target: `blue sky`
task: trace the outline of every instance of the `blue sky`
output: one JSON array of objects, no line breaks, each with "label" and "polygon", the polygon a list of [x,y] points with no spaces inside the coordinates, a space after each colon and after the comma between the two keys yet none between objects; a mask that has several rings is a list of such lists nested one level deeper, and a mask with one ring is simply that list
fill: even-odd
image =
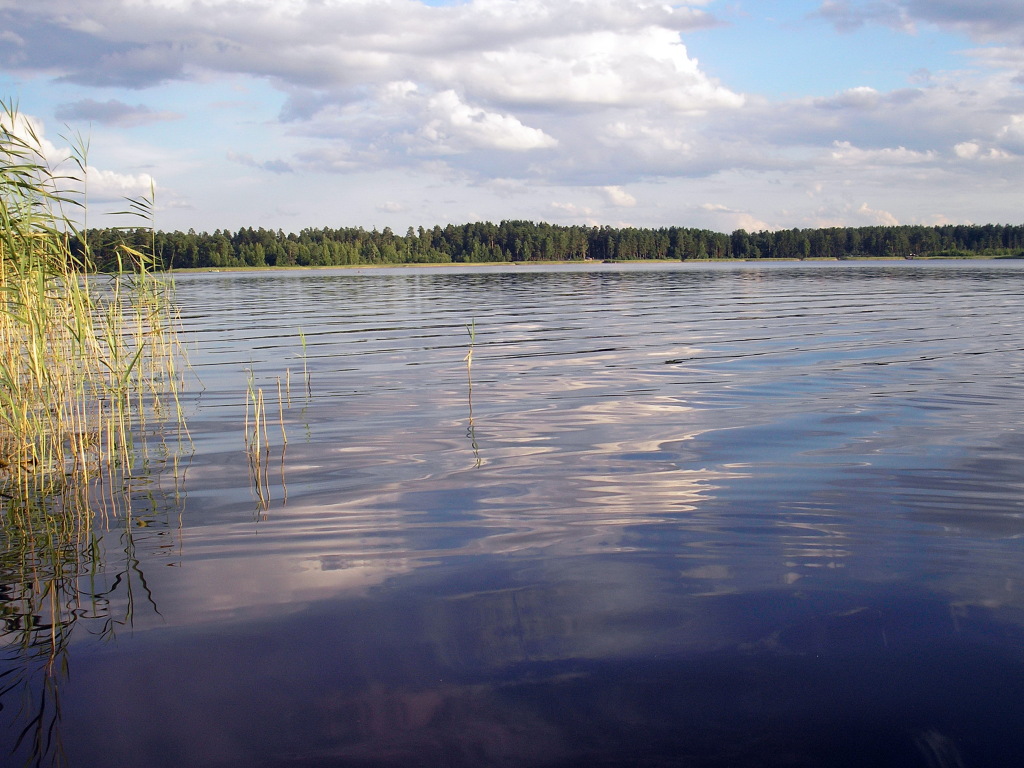
[{"label": "blue sky", "polygon": [[456,3],[382,0],[0,0],[0,97],[14,101],[39,134],[53,163],[66,156],[64,135],[88,135],[90,223],[110,223],[101,214],[156,184],[158,228],[208,230],[254,226],[296,231],[311,226],[405,227],[515,218],[559,223],[704,227],[720,231],[844,225],[1021,222],[1024,197],[1024,5],[1018,0],[700,0],[671,4],[624,0],[472,0]]}]

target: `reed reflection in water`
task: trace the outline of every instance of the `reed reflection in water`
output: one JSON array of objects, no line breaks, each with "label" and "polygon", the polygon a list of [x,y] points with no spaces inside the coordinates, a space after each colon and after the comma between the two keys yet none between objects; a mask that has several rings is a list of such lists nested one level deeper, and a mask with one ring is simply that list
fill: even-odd
[{"label": "reed reflection in water", "polygon": [[[176,568],[165,568],[151,551],[137,558],[158,606],[112,643],[73,641],[62,728],[72,764],[137,765],[958,765],[1014,764],[1024,757],[1021,559],[1023,450],[1020,416],[1024,294],[1020,264],[986,263],[699,265],[375,270],[181,276],[177,292],[194,367],[205,388],[186,404],[194,444]],[[256,498],[242,435],[250,373],[266,393],[292,378],[281,405],[288,452]]]}]

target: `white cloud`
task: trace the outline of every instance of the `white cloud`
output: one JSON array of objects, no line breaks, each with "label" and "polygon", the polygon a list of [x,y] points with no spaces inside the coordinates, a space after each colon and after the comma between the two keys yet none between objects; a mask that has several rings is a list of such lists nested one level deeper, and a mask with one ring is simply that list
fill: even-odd
[{"label": "white cloud", "polygon": [[922,152],[909,150],[905,147],[872,149],[864,149],[856,147],[847,141],[837,141],[832,144],[834,148],[830,154],[830,159],[835,162],[846,165],[866,166],[871,165],[886,166],[915,164],[931,162],[936,159],[937,153],[933,151]]},{"label": "white cloud", "polygon": [[748,211],[738,210],[722,204],[710,203],[704,203],[699,206],[703,211],[714,215],[718,227],[725,231],[743,229],[749,232],[766,231],[774,228]]},{"label": "white cloud", "polygon": [[201,72],[220,73],[248,72],[269,77],[287,86],[333,90],[408,78],[440,91],[459,83],[469,97],[501,93],[514,100],[548,99],[598,101],[640,97],[652,86],[669,97],[679,89],[708,87],[678,39],[678,31],[711,23],[704,13],[688,6],[631,0],[479,0],[450,7],[429,7],[414,0],[380,0],[356,2],[293,0],[176,1],[162,3],[96,0],[83,4],[70,0],[35,0],[10,12],[13,26],[25,27],[29,41],[46,28],[71,29],[100,43],[75,50],[39,51],[30,46],[21,69],[61,70],[73,81],[105,83],[118,78],[125,84],[144,85],[168,79],[188,79]]},{"label": "white cloud", "polygon": [[671,153],[680,156],[692,154],[694,149],[692,129],[685,125],[680,125],[667,121],[660,121],[641,114],[631,114],[622,119],[616,119],[600,126],[596,134],[599,141],[609,146],[628,145],[637,154],[660,155]]},{"label": "white cloud", "polygon": [[600,224],[602,220],[594,209],[573,203],[559,202],[552,202],[551,207],[555,213],[555,218],[568,222],[573,223],[581,222],[589,226],[596,226]]},{"label": "white cloud", "polygon": [[21,112],[8,113],[0,110],[0,126],[6,132],[10,133],[25,149],[36,154],[38,160],[44,162],[52,167],[59,166],[70,158],[73,152],[67,147],[58,147],[45,137],[45,128],[43,122],[32,116]]},{"label": "white cloud", "polygon": [[[288,0],[166,0],[156,3],[121,0],[96,0],[84,5],[66,0],[38,0],[9,12],[18,33],[24,30],[30,43],[53,30],[73,28],[81,43],[73,48],[29,45],[19,69],[51,72],[80,85],[146,87],[157,83],[247,73],[272,83],[287,98],[282,114],[301,134],[322,139],[329,147],[303,149],[306,160],[317,158],[322,167],[346,171],[477,151],[518,153],[558,146],[567,161],[562,168],[578,169],[609,148],[629,142],[636,174],[660,163],[667,153],[686,149],[680,123],[717,111],[741,109],[745,99],[706,75],[681,41],[680,32],[715,23],[701,8],[703,0],[673,5],[645,0],[478,0],[445,7],[430,7],[414,0]],[[494,155],[473,154],[472,165],[481,175],[530,172],[549,176],[555,168],[518,168]],[[97,113],[97,102],[78,102]]]},{"label": "white cloud", "polygon": [[[769,99],[719,83],[692,54],[687,32],[716,23],[706,9],[733,10],[706,2],[671,4],[642,0],[471,0],[434,8],[416,0],[43,0],[18,3],[0,1],[0,66],[34,88],[59,80],[61,118],[96,122],[103,139],[118,142],[114,161],[134,173],[102,181],[112,191],[144,187],[153,162],[170,194],[189,185],[220,189],[203,199],[189,191],[197,210],[219,206],[258,216],[244,201],[258,193],[251,168],[272,172],[275,198],[345,200],[345,212],[404,213],[385,201],[400,200],[407,216],[464,218],[469,210],[499,218],[520,211],[600,218],[628,210],[631,219],[656,223],[693,216],[722,228],[784,226],[817,220],[884,221],[897,214],[905,221],[938,220],[974,199],[997,200],[1024,168],[1024,51],[1019,0],[967,4],[961,0],[834,0],[820,5],[818,16],[875,44],[871,24],[927,35],[938,25],[1001,43],[964,52],[967,69],[952,72],[922,61],[928,75],[897,91],[859,85],[823,98]],[[219,107],[238,84],[249,89],[248,103]],[[373,198],[350,191],[373,183],[378,180]],[[699,206],[708,199],[729,203],[721,208]],[[814,183],[822,190],[811,199],[804,194]],[[969,215],[983,220],[980,201]],[[280,210],[277,199],[260,210]]]},{"label": "white cloud", "polygon": [[453,90],[447,90],[431,98],[428,103],[428,111],[431,117],[419,133],[443,153],[460,151],[464,146],[511,151],[525,151],[556,146],[558,142],[541,130],[524,125],[512,115],[499,114],[466,104]]},{"label": "white cloud", "polygon": [[119,201],[126,197],[137,197],[149,194],[156,185],[153,179],[148,173],[134,174],[125,174],[89,165],[86,158],[79,157],[79,162],[84,162],[85,168],[84,178],[79,167],[72,159],[76,153],[67,145],[56,145],[46,137],[45,124],[33,116],[22,112],[17,112],[12,115],[0,111],[0,127],[11,134],[30,151],[36,153],[36,158],[27,158],[28,163],[38,162],[49,166],[67,190],[76,193],[87,192],[89,203]]},{"label": "white cloud", "polygon": [[[876,89],[865,86],[858,86],[846,90],[837,95],[831,102],[831,106],[858,109],[873,109],[879,107],[881,100],[881,95]],[[829,105],[824,100],[821,105]]]},{"label": "white cloud", "polygon": [[1009,123],[1001,127],[996,134],[999,142],[1002,145],[1020,152],[1024,152],[1024,114],[1011,115]]},{"label": "white cloud", "polygon": [[857,217],[862,221],[868,224],[873,224],[885,226],[896,226],[901,222],[891,213],[887,211],[871,209],[865,201],[857,210]]},{"label": "white cloud", "polygon": [[125,198],[133,198],[147,196],[157,187],[154,180],[148,173],[132,174],[125,174],[89,166],[87,174],[89,202],[106,202],[119,201]]},{"label": "white cloud", "polygon": [[977,142],[962,142],[954,146],[954,150],[957,156],[963,159],[973,159],[979,156],[981,148]]},{"label": "white cloud", "polygon": [[701,72],[696,61],[689,57],[676,32],[669,29],[652,27],[630,31],[618,29],[525,40],[514,46],[500,47],[466,59],[455,58],[433,64],[433,72],[441,81],[461,80],[469,92],[482,94],[499,103],[548,106],[559,111],[607,106],[626,107],[656,105],[661,109],[683,112],[701,112],[711,109],[741,107],[743,97],[718,84]]},{"label": "white cloud", "polygon": [[1015,162],[1024,157],[1024,114],[1005,115],[1006,122],[990,132],[988,138],[973,138],[967,141],[959,142],[954,145],[954,153],[958,159],[969,161],[988,161]]},{"label": "white cloud", "polygon": [[955,145],[954,152],[959,159],[966,160],[997,161],[1011,159],[1011,155],[999,149],[992,147],[985,149],[977,142],[963,142]]},{"label": "white cloud", "polygon": [[636,206],[637,202],[636,198],[627,192],[620,186],[606,186],[601,188],[610,204],[616,207],[632,207]]}]

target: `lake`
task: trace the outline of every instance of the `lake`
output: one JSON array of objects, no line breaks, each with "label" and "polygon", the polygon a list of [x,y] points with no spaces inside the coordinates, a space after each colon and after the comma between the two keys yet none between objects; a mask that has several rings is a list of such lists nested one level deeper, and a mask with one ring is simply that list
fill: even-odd
[{"label": "lake", "polygon": [[[183,338],[191,365],[181,402],[192,438],[156,453],[131,479],[132,512],[98,516],[88,554],[70,558],[60,592],[72,618],[55,663],[24,642],[14,615],[31,576],[6,557],[0,596],[6,619],[0,720],[9,744],[0,765],[51,764],[62,752],[71,768],[418,766],[997,766],[1024,762],[1024,262],[909,262],[471,267],[191,274],[175,277]],[[258,398],[265,408],[257,446],[252,442]]]}]

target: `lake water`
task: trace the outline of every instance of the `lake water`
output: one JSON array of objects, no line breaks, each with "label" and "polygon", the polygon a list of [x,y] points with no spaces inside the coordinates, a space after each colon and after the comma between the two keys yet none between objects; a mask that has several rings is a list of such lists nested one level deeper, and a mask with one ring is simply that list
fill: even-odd
[{"label": "lake water", "polygon": [[[977,766],[1024,765],[1024,263],[990,261],[439,268],[181,275],[176,290],[192,370],[183,402],[192,438],[175,475],[165,454],[138,483],[132,517],[107,515],[88,567],[75,572],[75,621],[55,666],[17,644],[8,619],[1,721],[10,742],[0,765],[19,765],[35,750],[45,765],[62,749],[71,768],[194,766]],[[267,425],[257,452],[246,452],[247,403],[262,391]],[[0,602],[19,590],[8,563]],[[33,748],[32,718],[41,713],[46,736]]]}]

